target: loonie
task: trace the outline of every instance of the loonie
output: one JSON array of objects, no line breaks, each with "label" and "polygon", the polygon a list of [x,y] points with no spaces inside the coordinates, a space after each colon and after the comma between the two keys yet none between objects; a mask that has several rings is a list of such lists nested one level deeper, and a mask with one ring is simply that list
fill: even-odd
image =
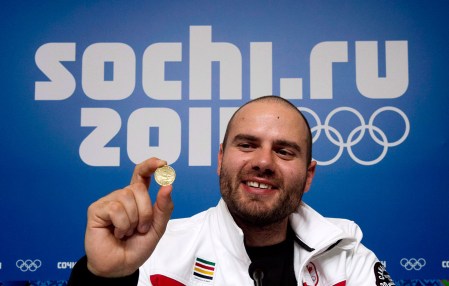
[{"label": "loonie", "polygon": [[156,181],[159,185],[164,186],[172,184],[175,180],[176,174],[173,168],[167,165],[157,168],[154,174],[154,177]]}]

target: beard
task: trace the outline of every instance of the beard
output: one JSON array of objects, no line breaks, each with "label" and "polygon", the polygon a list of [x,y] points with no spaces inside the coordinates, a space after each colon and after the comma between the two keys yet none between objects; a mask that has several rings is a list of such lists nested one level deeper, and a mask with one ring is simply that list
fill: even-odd
[{"label": "beard", "polygon": [[[246,224],[258,227],[266,227],[278,223],[287,217],[296,210],[300,203],[304,192],[305,182],[305,178],[300,178],[293,183],[292,186],[284,186],[281,180],[277,179],[272,175],[262,174],[256,171],[237,174],[233,183],[232,178],[228,171],[222,166],[219,177],[220,181],[220,189],[222,197],[233,217]],[[242,177],[246,177],[249,175],[267,178],[279,183],[277,185],[279,194],[275,199],[277,200],[271,206],[267,206],[263,200],[256,195],[246,195],[241,191],[239,191],[239,186],[242,181]]]}]

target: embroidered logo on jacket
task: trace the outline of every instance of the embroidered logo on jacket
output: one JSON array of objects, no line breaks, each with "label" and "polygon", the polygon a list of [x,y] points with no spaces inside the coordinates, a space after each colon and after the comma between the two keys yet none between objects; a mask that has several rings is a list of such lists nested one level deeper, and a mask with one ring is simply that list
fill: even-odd
[{"label": "embroidered logo on jacket", "polygon": [[306,266],[309,275],[306,275],[304,278],[303,285],[306,286],[314,286],[318,285],[319,281],[319,277],[318,272],[315,265],[311,262]]},{"label": "embroidered logo on jacket", "polygon": [[379,262],[377,262],[374,266],[374,272],[376,279],[376,285],[379,286],[395,286],[395,284],[392,280],[391,277],[388,273],[383,265]]},{"label": "embroidered logo on jacket", "polygon": [[195,277],[203,281],[212,281],[213,279],[215,268],[215,263],[207,260],[203,259],[197,257],[195,261],[193,272],[194,277]]}]

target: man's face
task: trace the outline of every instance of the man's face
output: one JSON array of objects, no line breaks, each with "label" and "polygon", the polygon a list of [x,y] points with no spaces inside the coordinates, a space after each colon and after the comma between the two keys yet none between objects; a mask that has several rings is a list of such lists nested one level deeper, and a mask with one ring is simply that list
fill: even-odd
[{"label": "man's face", "polygon": [[236,219],[257,226],[266,226],[280,221],[285,218],[297,208],[304,192],[308,191],[315,171],[316,161],[307,166],[307,128],[305,122],[297,112],[290,107],[275,101],[261,101],[252,103],[242,108],[235,117],[230,127],[225,151],[221,146],[218,158],[218,173],[220,177],[220,187],[222,196],[230,211]]}]

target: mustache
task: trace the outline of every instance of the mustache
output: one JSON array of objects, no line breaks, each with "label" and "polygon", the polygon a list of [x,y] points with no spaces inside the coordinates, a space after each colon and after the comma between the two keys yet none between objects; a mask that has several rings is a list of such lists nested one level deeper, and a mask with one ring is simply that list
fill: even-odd
[{"label": "mustache", "polygon": [[269,169],[259,170],[261,169],[252,168],[250,169],[241,170],[240,175],[245,176],[254,176],[264,178],[276,178],[276,176],[275,172]]}]

